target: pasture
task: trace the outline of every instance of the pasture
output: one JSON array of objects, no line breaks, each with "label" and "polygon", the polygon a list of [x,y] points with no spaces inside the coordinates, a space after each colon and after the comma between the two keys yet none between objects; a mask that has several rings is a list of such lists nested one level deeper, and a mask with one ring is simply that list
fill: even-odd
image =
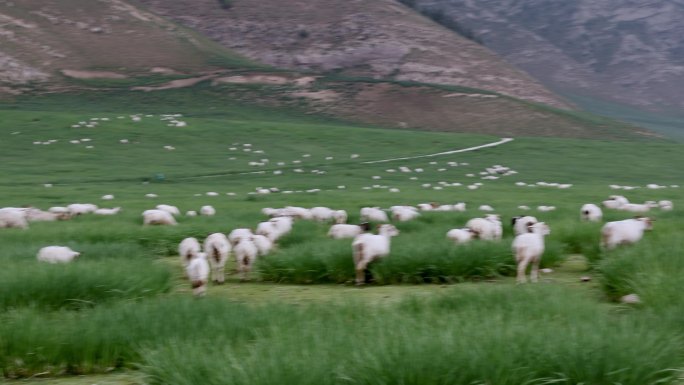
[{"label": "pasture", "polygon": [[[477,151],[375,163],[366,162],[431,154],[500,141],[492,136],[377,129],[290,111],[243,106],[192,89],[145,93],[110,93],[50,96],[12,101],[0,106],[0,207],[31,205],[44,209],[76,202],[123,208],[116,216],[83,215],[67,221],[32,223],[29,230],[1,229],[0,370],[8,383],[47,383],[43,376],[70,384],[75,375],[96,375],[92,381],[164,384],[342,384],[346,383],[467,384],[633,384],[680,383],[684,359],[683,303],[679,289],[684,283],[682,188],[684,178],[682,144],[663,141],[618,141],[524,138]],[[325,206],[348,211],[350,223],[358,223],[361,206],[415,205],[423,202],[467,203],[467,212],[425,212],[416,220],[396,224],[401,234],[393,239],[391,255],[370,266],[376,283],[356,289],[350,241],[326,238],[329,225],[299,220],[273,253],[258,260],[249,282],[240,282],[230,261],[226,285],[209,285],[206,298],[193,299],[176,253],[180,240],[254,225],[267,218],[259,212],[263,207]],[[670,213],[654,209],[655,229],[638,244],[607,252],[598,249],[600,224],[579,222],[579,207],[585,203],[599,203],[612,194],[623,194],[633,202],[668,199],[676,206]],[[524,213],[519,204],[551,227],[541,265],[555,271],[544,274],[538,284],[516,285],[510,217]],[[504,240],[456,246],[445,238],[447,231],[483,214],[477,207],[490,204],[504,221]],[[177,226],[142,226],[141,212],[162,203],[178,206],[183,212],[212,204],[217,216],[179,217]],[[61,244],[84,253],[75,263],[49,266],[35,261],[38,248]],[[486,168],[499,164],[518,172],[498,179],[483,179]],[[644,302],[635,306],[618,304],[619,297],[636,292]],[[630,218],[626,212],[605,210],[604,221]],[[610,184],[641,187],[627,191],[610,189]],[[537,212],[539,205],[555,205],[555,211]],[[273,188],[278,193],[256,194],[257,188]],[[573,185],[563,190],[537,182]],[[644,188],[652,183],[668,187],[656,190]],[[581,284],[580,276],[593,278]]]}]

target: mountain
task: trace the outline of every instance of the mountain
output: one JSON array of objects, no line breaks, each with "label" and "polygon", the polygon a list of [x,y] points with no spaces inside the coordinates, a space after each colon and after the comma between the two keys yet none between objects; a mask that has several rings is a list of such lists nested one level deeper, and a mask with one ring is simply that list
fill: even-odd
[{"label": "mountain", "polygon": [[627,0],[598,1],[582,0],[569,1],[563,0],[410,0],[415,8],[441,15],[470,33],[480,42],[561,94],[587,96],[657,111],[677,110],[684,107],[684,46],[681,39],[684,34],[684,0],[653,0],[649,1]]}]

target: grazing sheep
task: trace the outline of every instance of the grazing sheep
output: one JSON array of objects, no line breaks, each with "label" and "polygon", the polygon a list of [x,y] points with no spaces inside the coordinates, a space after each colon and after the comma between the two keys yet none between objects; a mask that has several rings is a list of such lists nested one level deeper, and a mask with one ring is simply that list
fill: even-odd
[{"label": "grazing sheep", "polygon": [[281,214],[283,216],[289,216],[298,219],[303,219],[308,220],[312,219],[312,215],[309,209],[301,207],[290,206],[286,206],[283,210]]},{"label": "grazing sheep", "polygon": [[273,243],[265,236],[257,234],[252,237],[252,241],[257,248],[259,256],[263,256],[267,255],[271,251],[273,247]]},{"label": "grazing sheep", "polygon": [[464,212],[466,211],[466,203],[462,202],[460,202],[458,203],[453,205],[453,211]]},{"label": "grazing sheep", "polygon": [[471,230],[474,236],[482,240],[500,240],[503,232],[501,222],[498,215],[494,214],[489,214],[482,218],[475,218],[471,219],[467,222],[465,227]]},{"label": "grazing sheep", "polygon": [[448,231],[446,235],[448,239],[452,240],[457,244],[463,244],[468,242],[473,239],[474,235],[471,229],[466,228],[461,229],[452,229]]},{"label": "grazing sheep", "polygon": [[417,218],[420,214],[414,207],[406,206],[396,207],[392,209],[392,218],[397,221],[404,222]]},{"label": "grazing sheep", "polygon": [[233,251],[235,255],[237,264],[237,269],[241,276],[241,280],[246,280],[248,274],[251,270],[252,266],[258,255],[259,251],[252,239],[252,237],[238,237],[236,243],[233,248]]},{"label": "grazing sheep", "polygon": [[388,222],[389,220],[387,214],[383,211],[376,207],[365,207],[360,210],[360,218],[362,221],[383,222]]},{"label": "grazing sheep", "polygon": [[271,218],[283,215],[283,209],[265,208],[264,207],[261,211],[261,213]]},{"label": "grazing sheep", "polygon": [[417,205],[417,208],[422,211],[431,211],[438,207],[439,206],[438,204],[433,202],[434,203],[421,203]]},{"label": "grazing sheep", "polygon": [[370,231],[370,225],[366,222],[359,225],[347,224],[336,224],[331,227],[327,235],[332,238],[335,239],[353,238],[365,232]]},{"label": "grazing sheep", "polygon": [[23,209],[17,208],[13,208],[9,207],[0,209],[0,228],[15,228],[28,229],[29,226]]},{"label": "grazing sheep", "polygon": [[66,207],[56,206],[48,209],[48,212],[54,213],[56,214],[71,215],[71,214],[68,208]]},{"label": "grazing sheep", "polygon": [[630,212],[635,213],[645,213],[649,211],[650,211],[650,205],[646,204],[625,203],[627,204],[623,204],[618,208],[621,210]]},{"label": "grazing sheep", "polygon": [[198,255],[201,251],[200,244],[196,238],[192,237],[189,237],[182,240],[178,247],[178,251],[181,261],[182,266],[185,267],[189,264],[190,260]]},{"label": "grazing sheep", "polygon": [[485,211],[490,212],[495,210],[490,206],[488,205],[483,205],[479,206],[479,208],[480,211]]},{"label": "grazing sheep", "polygon": [[517,235],[523,234],[529,232],[529,226],[535,223],[539,222],[536,217],[530,216],[517,216],[512,218],[512,225],[514,230],[514,234]]},{"label": "grazing sheep", "polygon": [[96,205],[92,204],[71,204],[67,206],[67,208],[71,214],[75,216],[94,212],[98,208]]},{"label": "grazing sheep", "polygon": [[549,206],[541,205],[537,207],[537,210],[543,212],[547,212],[551,211],[556,210],[556,207],[554,206]]},{"label": "grazing sheep", "polygon": [[246,228],[239,228],[231,231],[228,235],[228,239],[232,246],[234,247],[237,243],[240,238],[248,238],[254,235],[250,229]]},{"label": "grazing sheep", "polygon": [[180,216],[180,210],[175,206],[163,204],[156,205],[156,209],[165,211],[171,214],[176,216]]},{"label": "grazing sheep", "polygon": [[399,234],[399,231],[392,225],[388,224],[384,224],[379,226],[377,235],[365,233],[355,237],[352,246],[356,273],[356,277],[355,281],[358,286],[366,283],[366,270],[368,265],[377,259],[388,255],[390,251],[390,238]]},{"label": "grazing sheep", "polygon": [[544,236],[550,234],[550,228],[543,222],[538,222],[529,226],[529,232],[518,235],[513,242],[512,247],[517,264],[517,283],[526,283],[526,277],[525,275],[528,264],[532,264],[530,275],[530,280],[537,283],[538,279],[539,266],[545,247],[544,240]]},{"label": "grazing sheep", "polygon": [[224,268],[230,252],[231,250],[231,245],[227,237],[221,233],[213,233],[206,238],[204,242],[204,251],[207,256],[212,272],[212,281],[221,284],[223,283],[225,279]]},{"label": "grazing sheep", "polygon": [[114,195],[108,194],[103,196],[100,198],[103,200],[112,200],[114,199]]},{"label": "grazing sheep", "polygon": [[200,215],[207,216],[212,216],[216,214],[216,210],[211,206],[209,205],[205,205],[200,208]]},{"label": "grazing sheep", "polygon": [[26,219],[30,222],[43,221],[54,221],[62,219],[66,219],[67,217],[60,214],[49,212],[43,211],[39,209],[33,208],[29,208],[24,211],[24,215]]},{"label": "grazing sheep", "polygon": [[335,210],[332,215],[335,224],[343,224],[347,222],[348,216],[346,211],[344,210]]},{"label": "grazing sheep", "polygon": [[189,217],[194,217],[198,215],[197,211],[192,210],[188,210],[190,211],[187,211],[185,215]]},{"label": "grazing sheep", "polygon": [[603,206],[609,209],[619,209],[622,205],[627,204],[630,202],[624,196],[616,195],[611,195],[608,200],[606,200],[602,202]]},{"label": "grazing sheep", "polygon": [[74,251],[68,247],[60,246],[48,246],[40,249],[37,255],[38,262],[39,261],[51,263],[66,263],[70,262],[82,254]]},{"label": "grazing sheep", "polygon": [[186,273],[189,280],[195,296],[202,296],[206,294],[206,286],[208,282],[210,270],[210,267],[205,253],[199,253],[190,260],[186,267]]},{"label": "grazing sheep", "polygon": [[673,204],[671,201],[667,200],[662,200],[657,203],[661,210],[665,211],[669,211],[673,210]]},{"label": "grazing sheep", "polygon": [[606,249],[612,249],[622,244],[632,244],[638,242],[643,236],[644,230],[652,230],[653,224],[653,220],[648,217],[635,217],[637,218],[622,220],[620,221],[608,222],[604,225],[601,231],[602,240],[601,241],[601,246]]},{"label": "grazing sheep", "polygon": [[95,210],[94,214],[99,215],[114,215],[118,214],[121,209],[120,207],[117,207],[109,209],[107,208],[100,208],[96,210]]},{"label": "grazing sheep", "polygon": [[585,221],[600,222],[603,214],[601,208],[594,204],[588,203],[590,204],[584,204],[581,208],[580,212],[580,216],[581,220]]},{"label": "grazing sheep", "polygon": [[176,221],[172,215],[166,211],[153,209],[155,210],[147,210],[142,213],[144,220],[144,225],[177,225]]},{"label": "grazing sheep", "polygon": [[314,207],[309,210],[311,214],[312,219],[319,222],[325,222],[331,219],[332,219],[333,213],[334,212],[332,209],[325,207]]}]

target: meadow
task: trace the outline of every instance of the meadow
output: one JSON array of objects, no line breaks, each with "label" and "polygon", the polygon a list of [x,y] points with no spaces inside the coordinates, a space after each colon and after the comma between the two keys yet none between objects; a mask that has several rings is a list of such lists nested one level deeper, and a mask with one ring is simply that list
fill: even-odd
[{"label": "meadow", "polygon": [[[430,154],[496,142],[501,138],[481,135],[392,130],[360,126],[302,113],[240,105],[201,88],[150,93],[115,92],[19,98],[0,106],[0,207],[30,205],[45,209],[78,202],[123,209],[114,217],[81,216],[65,222],[31,224],[30,230],[1,229],[0,370],[8,383],[75,383],[81,374],[118,383],[184,384],[349,384],[551,384],[679,384],[684,363],[684,308],[679,290],[684,272],[680,188],[646,189],[645,184],[684,185],[682,144],[669,141],[603,141],[520,137],[503,145],[465,153],[366,164],[370,161]],[[347,210],[356,224],[360,207],[461,202],[467,202],[467,212],[430,212],[413,221],[397,224],[401,234],[393,240],[391,255],[370,267],[376,282],[363,288],[354,288],[350,241],[326,238],[327,225],[300,220],[272,254],[259,260],[249,282],[240,282],[231,263],[226,285],[209,287],[206,298],[193,299],[176,254],[180,239],[257,225],[262,207],[327,206]],[[642,186],[622,193],[632,201],[670,199],[676,204],[673,212],[654,211],[655,229],[639,244],[607,252],[598,249],[600,224],[581,223],[578,208],[585,203],[598,203],[614,192],[609,184]],[[539,284],[515,285],[509,218],[523,213],[517,206],[554,205],[556,211],[531,213],[552,227],[542,265],[555,271],[543,275]],[[445,239],[446,231],[482,214],[477,207],[488,203],[505,219],[503,241],[456,246]],[[176,205],[184,212],[210,203],[218,211],[215,217],[179,217],[179,226],[143,227],[140,212],[161,203]],[[34,258],[39,247],[58,244],[84,252],[72,265],[41,265]],[[497,163],[517,170],[517,174],[484,181],[479,173]],[[636,292],[644,302],[636,307],[618,304],[619,297]],[[185,127],[172,126],[161,114],[178,114]],[[573,184],[567,190],[537,185],[539,181]],[[627,218],[626,212],[605,211],[605,221]],[[280,189],[277,194],[254,194],[259,187]],[[101,201],[104,194],[114,194],[114,201]],[[474,191],[465,186],[482,182]],[[78,122],[98,122],[93,128]],[[580,276],[593,278],[581,284]]]}]

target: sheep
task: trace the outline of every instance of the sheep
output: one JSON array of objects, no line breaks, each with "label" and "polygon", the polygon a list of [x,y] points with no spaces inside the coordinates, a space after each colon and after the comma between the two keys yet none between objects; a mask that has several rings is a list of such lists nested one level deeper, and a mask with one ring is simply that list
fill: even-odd
[{"label": "sheep", "polygon": [[511,224],[512,224],[514,231],[515,236],[529,232],[529,226],[535,223],[539,222],[536,217],[530,216],[517,216],[512,218]]},{"label": "sheep", "polygon": [[191,210],[188,211],[184,214],[189,217],[194,217],[198,215],[197,211]]},{"label": "sheep", "polygon": [[319,222],[323,222],[327,221],[331,219],[334,211],[332,209],[325,207],[314,207],[309,210],[311,214],[312,219]]},{"label": "sheep", "polygon": [[254,235],[250,229],[246,228],[239,228],[231,231],[228,235],[228,239],[232,246],[234,247],[237,243],[240,238],[248,237],[246,238],[248,238]]},{"label": "sheep", "polygon": [[172,215],[166,211],[153,209],[154,210],[147,210],[142,213],[144,225],[177,225],[176,221]]},{"label": "sheep", "polygon": [[500,240],[503,232],[501,223],[498,215],[494,214],[489,214],[482,218],[475,218],[471,219],[467,222],[465,227],[471,230],[475,237],[484,240]]},{"label": "sheep", "polygon": [[488,205],[483,205],[479,206],[479,208],[480,211],[485,211],[490,212],[495,210],[490,206]]},{"label": "sheep", "polygon": [[390,238],[399,234],[399,231],[393,225],[387,224],[383,224],[378,227],[378,235],[371,234],[367,233],[361,234],[355,237],[352,244],[353,255],[356,273],[356,277],[355,281],[358,286],[366,283],[366,270],[368,265],[377,259],[388,255],[390,251]]},{"label": "sheep", "polygon": [[108,195],[104,195],[100,198],[103,200],[112,200],[114,199],[114,195],[110,194],[106,194]]},{"label": "sheep", "polygon": [[257,234],[266,236],[271,242],[275,242],[279,238],[284,235],[290,232],[292,228],[292,218],[288,217],[276,217],[266,222],[262,222],[258,224],[255,232]]},{"label": "sheep", "polygon": [[537,207],[537,210],[543,212],[547,212],[551,211],[556,210],[556,208],[555,206],[551,206],[541,205]]},{"label": "sheep", "polygon": [[344,210],[337,210],[333,212],[332,217],[334,221],[334,223],[339,224],[343,224],[347,222],[348,216],[346,211]]},{"label": "sheep", "polygon": [[71,214],[75,216],[94,212],[98,208],[96,205],[92,204],[71,204],[67,206],[67,208]]},{"label": "sheep", "polygon": [[28,229],[29,226],[23,209],[9,207],[11,208],[4,208],[0,209],[0,228],[15,228]]},{"label": "sheep", "polygon": [[48,209],[48,213],[49,212],[57,214],[72,215],[67,207],[56,206]]},{"label": "sheep", "polygon": [[257,248],[259,256],[263,256],[267,255],[271,251],[273,247],[273,243],[265,236],[257,234],[251,237],[252,241]]},{"label": "sheep", "polygon": [[549,235],[550,231],[549,227],[543,222],[538,222],[529,226],[529,232],[517,235],[513,242],[512,247],[515,257],[517,265],[517,283],[526,283],[526,277],[525,275],[528,264],[532,264],[530,275],[530,279],[533,283],[538,281],[539,264],[545,248],[544,241],[544,236]]},{"label": "sheep", "polygon": [[433,202],[434,203],[421,203],[417,205],[417,208],[422,211],[431,211],[438,207],[439,206],[438,204]]},{"label": "sheep", "polygon": [[197,256],[201,251],[200,244],[196,238],[192,237],[189,237],[182,240],[179,245],[178,250],[181,261],[182,266],[186,268],[190,261],[190,260]]},{"label": "sheep", "polygon": [[621,210],[630,212],[635,213],[645,213],[649,211],[650,211],[650,206],[647,204],[643,204],[627,203],[622,205],[618,208]]},{"label": "sheep", "polygon": [[447,238],[453,241],[457,244],[461,244],[469,242],[474,237],[474,233],[469,228],[465,228],[461,229],[453,229],[449,230],[446,234]]},{"label": "sheep", "polygon": [[673,204],[671,201],[667,200],[662,200],[657,203],[661,210],[666,211],[671,211],[673,208]]},{"label": "sheep", "polygon": [[180,216],[180,210],[175,206],[163,204],[156,205],[156,209],[165,211],[175,216]]},{"label": "sheep", "polygon": [[202,296],[206,294],[206,285],[209,279],[210,267],[205,253],[199,253],[190,260],[185,269],[188,278],[190,282],[195,296]]},{"label": "sheep", "polygon": [[211,206],[209,205],[205,205],[200,208],[200,215],[207,216],[212,216],[216,214],[216,210]]},{"label": "sheep", "polygon": [[66,216],[54,213],[43,211],[39,209],[33,208],[29,208],[24,211],[24,215],[26,219],[30,222],[43,221],[55,221],[61,219],[66,219]]},{"label": "sheep", "polygon": [[283,216],[289,216],[298,219],[306,219],[304,220],[312,219],[312,215],[309,209],[301,207],[290,206],[286,206],[281,214]]},{"label": "sheep", "polygon": [[330,238],[336,239],[353,238],[365,232],[370,231],[370,225],[366,222],[359,225],[347,224],[336,224],[332,226],[329,230],[327,234]]},{"label": "sheep", "polygon": [[234,244],[233,250],[236,260],[238,272],[239,272],[243,281],[247,279],[247,275],[251,270],[253,264],[259,254],[259,250],[253,241],[251,237],[238,237],[235,246]]},{"label": "sheep", "polygon": [[601,208],[594,204],[588,203],[590,204],[585,204],[581,207],[580,212],[580,216],[581,220],[585,221],[600,222],[603,214]]},{"label": "sheep", "polygon": [[116,207],[114,208],[109,209],[107,208],[100,208],[96,210],[95,210],[94,214],[99,215],[116,215],[121,209],[120,207]]},{"label": "sheep", "polygon": [[629,219],[618,221],[608,222],[601,228],[601,247],[605,249],[612,249],[622,244],[632,244],[638,242],[643,236],[644,230],[652,230],[653,224],[653,220],[648,217],[636,217],[633,219]]},{"label": "sheep", "polygon": [[385,222],[389,221],[387,214],[383,211],[376,207],[365,207],[360,210],[360,218],[362,221]]},{"label": "sheep", "polygon": [[275,217],[283,215],[283,210],[285,209],[264,208],[261,211],[262,214],[272,218],[273,217]]},{"label": "sheep", "polygon": [[55,263],[68,263],[72,261],[81,255],[81,253],[74,251],[68,247],[62,246],[48,246],[40,249],[37,255],[37,260],[42,262]]},{"label": "sheep", "polygon": [[622,205],[627,204],[630,202],[624,196],[616,195],[611,195],[608,200],[606,200],[602,202],[603,206],[609,209],[619,209]]},{"label": "sheep", "polygon": [[466,211],[466,203],[462,202],[460,202],[458,203],[453,205],[453,211],[464,212]]},{"label": "sheep", "polygon": [[221,284],[223,283],[225,279],[224,268],[230,252],[231,250],[231,245],[227,237],[221,233],[213,233],[206,238],[204,242],[204,252],[207,254],[212,273],[212,281]]},{"label": "sheep", "polygon": [[392,210],[392,218],[397,221],[403,222],[411,220],[416,218],[421,215],[415,208],[411,207],[399,207]]}]

